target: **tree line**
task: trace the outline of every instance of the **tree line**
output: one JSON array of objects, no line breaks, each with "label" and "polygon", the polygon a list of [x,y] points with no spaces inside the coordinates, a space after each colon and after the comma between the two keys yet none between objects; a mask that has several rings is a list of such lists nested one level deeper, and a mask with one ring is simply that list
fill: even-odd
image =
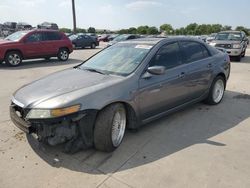
[{"label": "tree line", "polygon": [[[96,33],[96,29],[93,27],[89,27],[88,29],[78,28],[76,28],[76,33]],[[60,31],[66,33],[73,33],[73,31],[71,29],[67,28],[60,28]]]},{"label": "tree line", "polygon": [[[167,35],[208,35],[212,33],[217,33],[221,31],[232,30],[232,26],[217,24],[202,24],[200,25],[196,23],[192,23],[184,27],[179,28],[175,29],[171,24],[165,24],[161,25],[159,29],[155,27],[143,26],[139,26],[138,28],[132,27],[128,29],[122,29],[117,32],[120,34],[147,34],[152,35],[159,34],[163,32]],[[250,34],[250,30],[247,28],[243,26],[238,26],[234,29],[238,31],[243,31],[248,35]]]},{"label": "tree line", "polygon": [[[217,33],[221,31],[232,30],[232,26],[217,24],[203,24],[191,23],[185,27],[177,28],[176,29],[170,24],[164,24],[162,25],[158,28],[154,26],[148,26],[146,25],[137,27],[131,27],[127,29],[122,29],[111,33],[124,34],[130,34],[151,35],[155,35],[163,33],[167,35],[208,35],[212,33]],[[90,27],[87,29],[77,28],[76,33],[96,33],[96,29],[94,27]],[[234,30],[243,31],[249,36],[250,32],[250,29],[247,28],[243,26],[237,26]],[[61,28],[60,30],[63,32],[68,33],[72,33],[72,30],[67,28]]]}]

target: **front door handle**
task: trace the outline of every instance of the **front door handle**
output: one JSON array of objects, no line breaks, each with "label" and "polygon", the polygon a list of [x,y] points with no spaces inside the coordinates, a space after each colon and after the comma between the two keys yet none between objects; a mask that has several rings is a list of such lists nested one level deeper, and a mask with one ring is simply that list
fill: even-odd
[{"label": "front door handle", "polygon": [[185,72],[181,72],[178,77],[180,78],[184,78],[185,76]]},{"label": "front door handle", "polygon": [[212,67],[212,63],[209,63],[207,66],[207,68],[211,68]]}]

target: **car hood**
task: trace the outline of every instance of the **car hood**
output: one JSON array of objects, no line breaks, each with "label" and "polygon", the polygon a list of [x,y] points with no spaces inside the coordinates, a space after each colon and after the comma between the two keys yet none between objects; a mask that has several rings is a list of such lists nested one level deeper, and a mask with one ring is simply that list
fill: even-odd
[{"label": "car hood", "polygon": [[83,89],[84,91],[83,93],[91,92],[95,92],[98,87],[105,87],[113,84],[121,80],[123,78],[117,76],[105,75],[93,72],[89,72],[85,70],[77,69],[68,69],[55,73],[24,86],[15,92],[14,96],[14,100],[18,101],[18,103],[27,108],[34,106],[40,103],[58,96],[73,92],[79,90]]},{"label": "car hood", "polygon": [[241,42],[239,41],[235,41],[221,40],[213,40],[212,43],[221,44],[238,44]]},{"label": "car hood", "polygon": [[108,46],[111,46],[119,42],[115,41],[110,41],[108,44]]},{"label": "car hood", "polygon": [[4,40],[0,40],[0,45],[7,44],[11,44],[16,43],[14,41]]}]

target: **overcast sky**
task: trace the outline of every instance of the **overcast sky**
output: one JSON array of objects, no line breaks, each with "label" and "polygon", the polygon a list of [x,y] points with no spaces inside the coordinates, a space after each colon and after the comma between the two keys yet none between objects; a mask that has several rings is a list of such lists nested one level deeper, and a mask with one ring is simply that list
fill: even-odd
[{"label": "overcast sky", "polygon": [[[250,0],[165,0],[97,0],[75,0],[77,16],[77,26],[83,28],[87,28],[90,26],[100,29],[118,29],[132,27],[132,26],[136,27],[140,25],[147,25],[159,27],[161,24],[168,23],[177,28],[195,22],[200,24],[217,23],[224,25],[238,26],[242,25],[250,28]],[[56,22],[61,27],[67,27],[72,28],[72,23],[71,0],[0,0],[0,23],[8,21],[23,22],[27,22],[35,26],[43,21]]]}]

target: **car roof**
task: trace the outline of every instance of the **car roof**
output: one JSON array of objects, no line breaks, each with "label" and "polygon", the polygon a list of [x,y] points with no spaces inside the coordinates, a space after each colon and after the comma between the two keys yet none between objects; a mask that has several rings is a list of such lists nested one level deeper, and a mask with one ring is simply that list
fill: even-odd
[{"label": "car roof", "polygon": [[150,44],[154,45],[160,42],[165,40],[166,42],[169,41],[169,42],[174,41],[181,41],[186,40],[193,41],[201,43],[203,43],[202,41],[193,37],[174,36],[170,36],[168,37],[159,37],[145,38],[141,38],[130,40],[123,41],[120,43],[131,43],[138,44],[136,43],[141,44]]},{"label": "car roof", "polygon": [[59,30],[45,29],[33,29],[31,30],[26,30],[24,31],[31,32],[61,32]]},{"label": "car roof", "polygon": [[227,31],[222,31],[218,33],[241,33],[241,31],[237,31],[229,30]]}]

